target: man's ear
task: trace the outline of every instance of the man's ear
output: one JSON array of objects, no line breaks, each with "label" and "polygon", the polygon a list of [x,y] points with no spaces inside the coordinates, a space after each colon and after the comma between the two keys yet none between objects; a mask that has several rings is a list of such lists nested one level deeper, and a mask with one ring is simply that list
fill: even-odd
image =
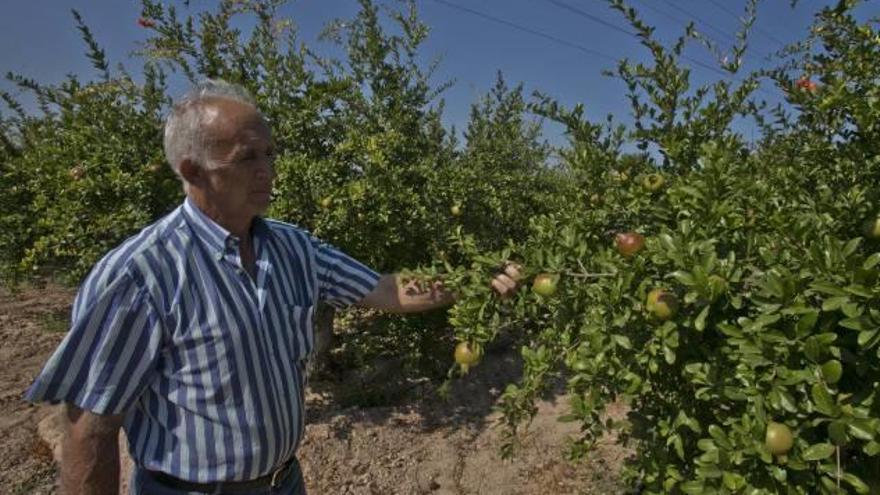
[{"label": "man's ear", "polygon": [[198,186],[202,186],[202,182],[204,181],[204,169],[196,162],[190,159],[184,159],[179,166],[179,171],[182,178],[188,183]]}]

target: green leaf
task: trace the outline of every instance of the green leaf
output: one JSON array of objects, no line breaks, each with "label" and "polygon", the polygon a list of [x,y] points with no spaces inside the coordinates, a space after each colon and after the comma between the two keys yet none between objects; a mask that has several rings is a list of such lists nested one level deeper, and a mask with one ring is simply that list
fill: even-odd
[{"label": "green leaf", "polygon": [[783,283],[778,274],[770,272],[761,283],[761,286],[772,295],[778,298],[781,298],[785,296],[785,288]]},{"label": "green leaf", "polygon": [[664,359],[667,363],[671,365],[675,363],[676,359],[676,355],[674,350],[667,346],[663,346]]},{"label": "green leaf", "polygon": [[697,447],[701,450],[705,452],[713,451],[714,450],[718,450],[718,448],[713,440],[704,438],[697,441]]},{"label": "green leaf", "polygon": [[670,273],[670,276],[674,278],[683,285],[688,286],[692,286],[696,285],[696,281],[694,277],[690,272],[681,270]]},{"label": "green leaf", "polygon": [[862,239],[860,238],[854,238],[847,242],[843,249],[843,256],[848,257],[855,252],[859,245]]},{"label": "green leaf", "polygon": [[[715,463],[698,467],[696,470],[698,478],[720,478],[723,473],[718,467]],[[703,455],[718,455],[718,451],[716,450],[711,452],[707,452],[707,453]]]},{"label": "green leaf", "polygon": [[857,341],[858,345],[861,347],[869,348],[876,344],[877,340],[875,337],[880,330],[867,330],[859,333]]},{"label": "green leaf", "polygon": [[787,479],[787,470],[780,466],[772,466],[770,467],[773,478],[782,483],[785,483]]},{"label": "green leaf", "polygon": [[822,310],[826,312],[830,312],[835,311],[839,309],[844,305],[850,302],[849,297],[845,296],[838,297],[833,297],[828,299],[824,301],[822,306]]},{"label": "green leaf", "polygon": [[804,352],[809,359],[817,363],[821,359],[823,355],[829,351],[830,344],[836,340],[837,334],[827,333],[825,334],[820,334],[810,337],[805,341],[804,348]]},{"label": "green leaf", "polygon": [[857,317],[844,319],[839,322],[840,326],[848,329],[860,331],[872,329],[876,327],[868,316],[859,316]]},{"label": "green leaf", "polygon": [[870,492],[870,487],[859,478],[855,475],[851,473],[844,473],[841,478],[853,487],[857,493],[862,494],[866,494]]},{"label": "green leaf", "polygon": [[706,322],[709,312],[710,307],[706,305],[694,321],[694,325],[695,329],[702,332],[705,328]]},{"label": "green leaf", "polygon": [[722,479],[724,486],[733,491],[737,491],[741,489],[745,485],[746,481],[741,475],[726,471],[723,474]]},{"label": "green leaf", "polygon": [[824,385],[820,383],[815,383],[811,389],[811,394],[815,408],[819,412],[828,416],[835,417],[838,413],[837,403],[835,403]]},{"label": "green leaf", "polygon": [[671,444],[680,460],[684,460],[685,456],[683,447],[683,443],[680,434],[673,434],[667,441],[667,445]]},{"label": "green leaf", "polygon": [[873,297],[873,292],[861,285],[854,284],[845,288],[846,292],[858,296],[869,299]]},{"label": "green leaf", "polygon": [[837,420],[829,423],[827,428],[829,437],[833,444],[839,446],[845,445],[848,441],[847,428],[846,422],[841,420]]},{"label": "green leaf", "polygon": [[743,300],[742,296],[738,294],[734,294],[730,299],[731,306],[736,309],[740,309],[742,308],[744,303]]},{"label": "green leaf", "polygon": [[828,443],[820,443],[811,446],[804,451],[801,456],[804,461],[816,461],[826,459],[832,455],[835,451],[835,446]]},{"label": "green leaf", "polygon": [[657,237],[660,242],[663,246],[664,250],[668,252],[674,252],[678,250],[671,236],[667,233],[663,233],[657,236]]},{"label": "green leaf", "polygon": [[796,330],[798,334],[802,335],[806,334],[813,329],[818,319],[819,313],[816,311],[812,311],[804,314],[800,319],[796,325]]},{"label": "green leaf", "polygon": [[623,348],[628,350],[632,348],[631,340],[626,336],[614,334],[616,335],[612,335],[612,338],[617,345]]},{"label": "green leaf", "polygon": [[872,456],[877,456],[880,452],[880,443],[875,441],[871,441],[863,447],[863,452],[868,455],[874,457]]},{"label": "green leaf", "polygon": [[721,323],[716,326],[721,332],[730,337],[738,338],[742,338],[743,334],[738,327],[728,323]]},{"label": "green leaf", "polygon": [[727,398],[731,400],[740,401],[745,400],[749,397],[738,388],[730,387],[724,387],[723,391],[723,395]]},{"label": "green leaf", "polygon": [[776,313],[771,314],[762,314],[757,318],[752,326],[753,329],[763,328],[773,324],[780,320],[782,316]]},{"label": "green leaf", "polygon": [[861,440],[872,441],[874,438],[875,431],[870,420],[862,419],[851,419],[848,425],[849,432],[852,436]]},{"label": "green leaf", "polygon": [[681,484],[680,488],[683,493],[690,495],[701,495],[705,494],[704,483],[701,481],[692,480]]},{"label": "green leaf", "polygon": [[823,282],[815,282],[809,286],[813,289],[813,290],[830,295],[835,296],[846,296],[846,292],[844,291],[838,286],[834,284]]},{"label": "green leaf", "polygon": [[719,451],[717,448],[705,452],[699,456],[697,464],[699,464],[702,468],[701,472],[707,477],[713,477],[709,473],[717,473],[717,477],[721,475],[720,471],[717,467],[719,460]]},{"label": "green leaf", "polygon": [[702,429],[697,419],[692,417],[689,417],[684,411],[680,410],[674,424],[679,425],[683,425],[687,427],[695,433],[701,433]]},{"label": "green leaf", "polygon": [[793,413],[797,412],[797,405],[795,400],[787,391],[780,389],[779,391],[780,405],[786,410]]},{"label": "green leaf", "polygon": [[875,267],[880,261],[880,253],[874,253],[865,260],[862,266],[865,270],[869,270]]},{"label": "green leaf", "polygon": [[841,309],[844,315],[848,318],[852,318],[860,316],[862,313],[862,307],[855,303],[850,303],[844,305]]},{"label": "green leaf", "polygon": [[713,424],[708,427],[708,432],[718,445],[725,449],[729,450],[733,448],[726,434],[723,429],[716,425]]},{"label": "green leaf", "polygon": [[677,188],[681,191],[697,199],[701,200],[705,199],[704,195],[696,188],[692,186],[685,185],[681,185]]}]

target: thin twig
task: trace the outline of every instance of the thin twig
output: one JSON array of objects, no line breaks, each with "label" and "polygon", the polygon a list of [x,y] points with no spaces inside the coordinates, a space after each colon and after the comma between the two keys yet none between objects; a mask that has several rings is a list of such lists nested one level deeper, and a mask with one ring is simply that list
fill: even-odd
[{"label": "thin twig", "polygon": [[577,278],[588,279],[611,277],[615,276],[615,273],[597,273],[583,272],[565,271],[564,273],[569,276]]},{"label": "thin twig", "polygon": [[836,453],[837,473],[836,472],[837,491],[840,492],[841,467],[840,458],[840,448],[839,446],[835,446]]}]

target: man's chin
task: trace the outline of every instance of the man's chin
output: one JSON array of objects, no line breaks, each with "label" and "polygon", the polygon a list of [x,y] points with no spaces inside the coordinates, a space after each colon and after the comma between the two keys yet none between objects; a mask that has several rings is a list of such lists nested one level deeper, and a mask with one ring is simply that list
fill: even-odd
[{"label": "man's chin", "polygon": [[266,199],[262,199],[252,202],[256,216],[257,215],[263,215],[268,209],[271,203],[271,198],[267,198]]},{"label": "man's chin", "polygon": [[272,197],[272,192],[267,192],[263,193],[261,192],[259,193],[253,193],[251,196],[251,203],[256,207],[261,207],[265,209],[271,203]]}]

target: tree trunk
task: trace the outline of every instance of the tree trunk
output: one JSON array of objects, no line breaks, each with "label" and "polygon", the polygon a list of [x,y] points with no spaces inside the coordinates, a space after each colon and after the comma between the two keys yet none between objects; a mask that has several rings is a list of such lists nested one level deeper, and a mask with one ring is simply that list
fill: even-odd
[{"label": "tree trunk", "polygon": [[314,347],[312,355],[308,363],[308,373],[311,374],[324,368],[331,348],[333,343],[333,329],[335,314],[335,308],[329,304],[319,303],[315,313],[314,332]]}]

